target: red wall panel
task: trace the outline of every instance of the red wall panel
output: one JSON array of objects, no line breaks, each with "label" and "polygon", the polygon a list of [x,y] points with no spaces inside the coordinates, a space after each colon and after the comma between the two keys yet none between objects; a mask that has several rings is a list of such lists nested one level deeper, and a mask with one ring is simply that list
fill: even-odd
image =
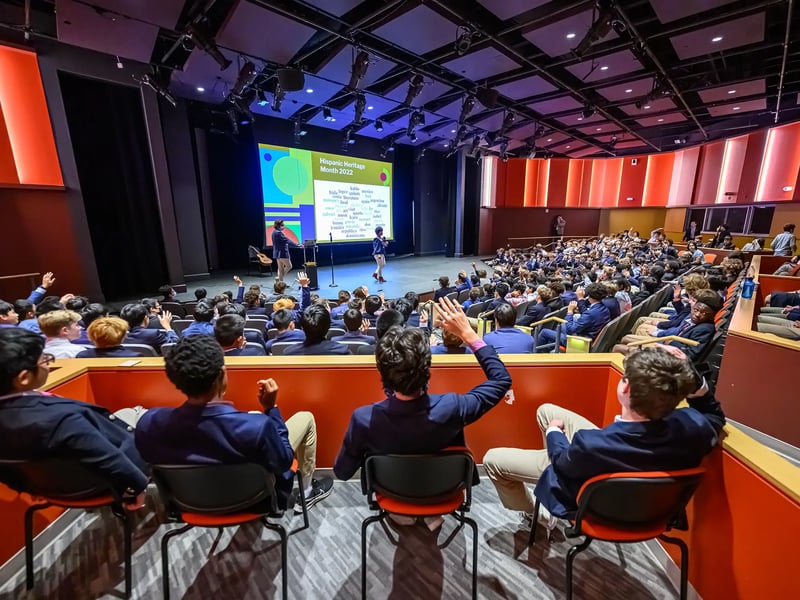
[{"label": "red wall panel", "polygon": [[523,207],[525,196],[526,159],[510,159],[504,163],[501,161],[500,165],[505,165],[506,180],[505,185],[505,206],[512,207]]},{"label": "red wall panel", "polygon": [[675,163],[676,153],[669,153],[655,154],[650,156],[647,164],[647,169],[642,198],[642,206],[647,206],[654,207],[667,205],[669,197]]},{"label": "red wall panel", "polygon": [[549,180],[550,160],[534,160],[538,167],[537,196],[536,207],[545,207],[547,204],[547,199]]},{"label": "red wall panel", "polygon": [[581,203],[581,193],[583,184],[585,165],[591,164],[591,160],[577,159],[569,161],[569,169],[567,181],[566,202],[566,207],[578,207]]},{"label": "red wall panel", "polygon": [[[796,198],[798,174],[800,167],[800,122],[790,125],[772,129],[768,135],[765,152],[755,199],[756,202],[788,201]],[[787,191],[782,191],[786,186],[794,188]]]},{"label": "red wall panel", "polygon": [[534,207],[537,205],[537,201],[539,174],[539,167],[536,160],[526,160],[525,171],[525,182],[524,205],[526,207]]},{"label": "red wall panel", "polygon": [[692,204],[714,204],[716,199],[725,150],[725,141],[721,141],[701,146],[700,159],[698,166],[698,171]]},{"label": "red wall panel", "polygon": [[617,159],[594,159],[593,164],[589,196],[589,206],[594,207],[613,207],[617,205],[617,200],[619,196],[620,182],[623,164],[623,158]]},{"label": "red wall panel", "polygon": [[566,202],[570,159],[551,159],[550,163],[547,202],[546,205],[551,208],[558,208],[566,206]]},{"label": "red wall panel", "polygon": [[2,112],[2,107],[0,107],[0,184],[19,184],[19,178],[10,139],[6,127],[4,116]]},{"label": "red wall panel", "polygon": [[[623,163],[620,184],[617,206],[624,207],[635,207],[642,206],[643,201],[644,189],[649,161],[647,156],[638,156],[636,157],[626,157],[622,159]],[[637,164],[632,164],[635,159]]]},{"label": "red wall panel", "polygon": [[563,215],[567,222],[565,235],[574,236],[595,236],[599,230],[600,210],[594,209],[563,209],[553,210],[542,208],[497,208],[493,209],[483,209],[491,211],[492,240],[491,245],[492,252],[497,248],[506,246],[508,238],[543,237],[551,238],[552,234],[552,223],[555,216],[559,213]]},{"label": "red wall panel", "polygon": [[757,187],[762,164],[766,147],[768,130],[761,130],[747,135],[747,149],[741,169],[741,175],[737,197],[736,199],[737,203],[749,204],[754,202]]}]

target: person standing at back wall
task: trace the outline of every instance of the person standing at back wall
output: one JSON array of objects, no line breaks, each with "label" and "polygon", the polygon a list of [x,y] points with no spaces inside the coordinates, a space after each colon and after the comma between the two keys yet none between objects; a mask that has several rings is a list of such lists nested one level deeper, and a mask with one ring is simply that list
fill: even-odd
[{"label": "person standing at back wall", "polygon": [[383,235],[383,228],[379,226],[375,229],[375,237],[373,240],[373,256],[376,262],[376,271],[371,275],[381,283],[387,282],[382,275],[382,270],[385,266],[386,262],[386,249],[388,245],[388,242]]},{"label": "person standing at back wall", "polygon": [[282,219],[274,220],[274,229],[272,233],[273,259],[277,261],[278,268],[277,281],[283,281],[286,274],[291,271],[292,266],[289,249],[291,246],[302,247],[301,245],[293,242],[283,233],[284,223]]}]

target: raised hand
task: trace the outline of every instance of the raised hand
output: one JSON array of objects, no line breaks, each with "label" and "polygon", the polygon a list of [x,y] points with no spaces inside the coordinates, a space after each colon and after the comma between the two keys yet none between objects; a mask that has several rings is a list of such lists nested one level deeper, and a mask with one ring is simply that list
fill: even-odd
[{"label": "raised hand", "polygon": [[47,289],[55,282],[55,278],[53,272],[48,272],[43,275],[41,284],[43,288]]},{"label": "raised hand", "polygon": [[465,343],[469,344],[479,339],[477,335],[472,328],[461,306],[445,297],[441,297],[438,303],[438,324],[445,330],[461,338]]},{"label": "raised hand", "polygon": [[159,322],[162,328],[166,330],[171,330],[171,323],[173,319],[173,316],[171,312],[164,310],[161,316],[159,316]]},{"label": "raised hand", "polygon": [[276,406],[278,389],[279,389],[277,382],[273,378],[257,381],[258,391],[258,398],[259,402],[265,411],[269,411]]},{"label": "raised hand", "polygon": [[237,275],[234,275],[233,278],[234,282],[236,283],[238,287],[242,287],[243,285],[241,278]]},{"label": "raised hand", "polygon": [[300,286],[302,287],[306,287],[310,284],[310,279],[305,272],[299,272],[296,279]]}]

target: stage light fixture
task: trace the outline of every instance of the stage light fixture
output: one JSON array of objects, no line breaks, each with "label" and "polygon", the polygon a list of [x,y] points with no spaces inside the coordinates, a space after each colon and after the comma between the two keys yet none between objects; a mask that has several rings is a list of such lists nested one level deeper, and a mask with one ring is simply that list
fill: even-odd
[{"label": "stage light fixture", "polygon": [[300,143],[303,136],[307,135],[307,131],[301,122],[299,120],[294,122],[294,128],[293,132],[294,136],[294,140],[296,144]]},{"label": "stage light fixture", "polygon": [[168,90],[150,74],[145,74],[139,79],[134,78],[135,81],[152,89],[157,94],[172,105],[174,107],[178,106],[176,100]]},{"label": "stage light fixture", "polygon": [[369,64],[369,56],[367,52],[363,50],[359,50],[355,56],[352,64],[350,80],[348,84],[348,88],[353,89],[357,89],[361,81],[366,74]]},{"label": "stage light fixture", "polygon": [[612,148],[614,148],[616,146],[618,139],[616,135],[612,135],[612,136],[609,142],[609,146]]},{"label": "stage light fixture", "polygon": [[458,56],[462,56],[469,52],[472,46],[473,38],[476,34],[469,28],[465,26],[460,26],[458,29],[458,34],[454,44],[454,50]]},{"label": "stage light fixture", "polygon": [[383,122],[379,119],[377,119],[374,124],[374,127],[377,132],[382,132],[383,130]]},{"label": "stage light fixture", "polygon": [[355,139],[352,139],[351,134],[352,136],[352,129],[349,127],[347,127],[344,132],[344,136],[342,142],[342,148],[346,153],[349,149],[349,146],[355,144]]},{"label": "stage light fixture", "polygon": [[231,131],[233,135],[238,135],[239,131],[238,124],[239,126],[238,119],[238,115],[235,109],[232,107],[227,109],[226,113],[231,125]]},{"label": "stage light fixture", "polygon": [[261,89],[257,90],[258,105],[261,106],[267,106],[269,103],[265,91]]},{"label": "stage light fixture", "polygon": [[615,17],[609,2],[607,0],[596,2],[599,8],[598,15],[585,35],[578,44],[572,51],[577,57],[582,58],[591,47],[595,43],[609,34],[612,28],[619,34],[623,33],[626,29],[625,23]]},{"label": "stage light fixture", "polygon": [[528,143],[525,148],[525,155],[527,159],[532,159],[536,158],[537,152],[536,148],[535,143]]},{"label": "stage light fixture", "polygon": [[223,55],[214,41],[209,38],[194,25],[190,24],[186,29],[185,38],[192,42],[195,47],[199,48],[207,54],[220,66],[220,70],[224,71],[233,63]]},{"label": "stage light fixture", "polygon": [[459,146],[463,142],[467,136],[467,129],[466,125],[461,125],[458,129],[456,134],[455,141],[455,146]]},{"label": "stage light fixture", "polygon": [[595,114],[597,109],[593,106],[589,104],[586,104],[582,112],[582,116],[587,119],[594,115]]},{"label": "stage light fixture", "polygon": [[473,155],[474,156],[478,152],[480,144],[481,139],[481,135],[475,135],[472,140],[471,147],[470,145],[469,153]]},{"label": "stage light fixture", "polygon": [[253,84],[258,75],[258,71],[255,65],[250,61],[246,59],[240,70],[235,83],[230,92],[233,96],[241,97],[245,90]]},{"label": "stage light fixture", "polygon": [[490,147],[494,145],[497,139],[497,134],[494,132],[487,132],[484,137],[487,143]]},{"label": "stage light fixture", "polygon": [[424,79],[422,75],[417,73],[410,78],[408,88],[407,94],[403,103],[403,104],[410,107],[413,101],[421,92],[424,85]]},{"label": "stage light fixture", "polygon": [[474,108],[475,103],[476,99],[472,94],[468,94],[463,98],[460,114],[458,120],[460,124],[464,122]]},{"label": "stage light fixture", "polygon": [[515,112],[507,111],[504,117],[500,131],[500,135],[504,136],[508,130],[513,124],[516,118]]},{"label": "stage light fixture", "polygon": [[421,110],[417,110],[412,112],[409,118],[409,121],[407,129],[407,134],[410,138],[414,134],[417,126],[425,124],[425,119],[424,114]]},{"label": "stage light fixture", "polygon": [[323,117],[325,121],[332,121],[334,120],[331,109],[327,106],[323,106],[322,110],[323,114]]},{"label": "stage light fixture", "polygon": [[543,136],[545,132],[545,128],[544,126],[540,124],[536,129],[534,135],[534,137],[538,138]]},{"label": "stage light fixture", "polygon": [[359,93],[356,98],[355,105],[355,110],[354,115],[353,124],[357,125],[361,125],[363,120],[363,115],[366,108],[366,101],[365,97],[363,93]]},{"label": "stage light fixture", "polygon": [[275,112],[281,112],[281,106],[286,94],[286,92],[282,87],[279,81],[276,84],[271,108]]},{"label": "stage light fixture", "polygon": [[417,136],[415,132],[414,131],[410,131],[412,132],[408,133],[408,136],[411,141],[415,143],[417,140]]}]

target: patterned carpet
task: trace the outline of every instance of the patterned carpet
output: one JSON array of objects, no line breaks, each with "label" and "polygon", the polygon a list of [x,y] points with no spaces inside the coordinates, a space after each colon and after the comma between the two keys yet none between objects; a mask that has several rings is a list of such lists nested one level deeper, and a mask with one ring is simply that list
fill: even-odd
[{"label": "patterned carpet", "polygon": [[[170,541],[171,598],[227,600],[280,598],[280,554],[275,534],[255,524],[223,530],[194,529]],[[395,547],[379,524],[369,527],[368,599],[452,599],[469,598],[471,577],[471,534],[468,529],[460,531],[446,548],[438,549],[457,524],[449,517],[437,536],[423,525],[401,528],[389,527],[399,544]],[[479,597],[487,599],[548,599],[565,597],[565,555],[570,544],[558,529],[552,542],[546,543],[542,534],[531,553],[525,548],[528,533],[515,514],[503,509],[489,480],[475,488],[472,515],[479,525]],[[289,538],[289,599],[360,599],[360,522],[369,513],[357,482],[337,482],[333,494],[310,511],[311,528]],[[122,534],[118,520],[105,510],[82,515],[60,538],[36,555],[36,587],[27,594],[22,571],[0,586],[0,598],[63,600],[72,599],[121,598],[124,587],[122,563]],[[661,567],[643,545],[621,545],[621,556],[614,544],[596,542],[575,561],[575,599],[657,599],[677,597]],[[134,536],[133,581],[135,598],[153,599],[162,597],[160,542],[162,534],[175,524],[165,524],[153,489],[146,508],[137,514]],[[301,523],[300,517],[286,515],[284,525],[294,527]]]}]

